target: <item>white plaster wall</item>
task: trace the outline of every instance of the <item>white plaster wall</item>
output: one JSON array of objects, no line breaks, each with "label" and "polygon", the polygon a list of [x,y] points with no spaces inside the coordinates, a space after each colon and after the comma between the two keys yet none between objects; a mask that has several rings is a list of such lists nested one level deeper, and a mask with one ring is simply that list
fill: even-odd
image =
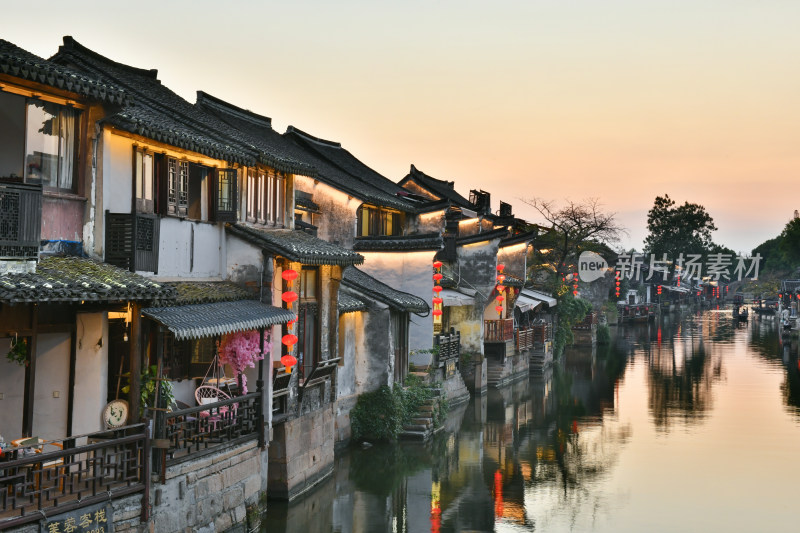
[{"label": "white plaster wall", "polygon": [[109,130],[105,129],[102,136],[103,148],[103,203],[104,209],[114,213],[130,213],[132,202],[132,187],[133,171],[132,167],[133,155],[133,140],[112,134]]},{"label": "white plaster wall", "polygon": [[196,387],[194,380],[190,379],[186,379],[181,381],[171,381],[173,389],[173,394],[175,399],[184,403],[190,406],[196,406],[196,400],[194,395]]},{"label": "white plaster wall", "polygon": [[355,375],[356,355],[363,347],[363,318],[364,312],[355,312],[341,315],[339,321],[339,355],[344,363],[339,367],[337,377],[337,398],[344,398],[355,393],[356,380]]},{"label": "white plaster wall", "polygon": [[[0,392],[4,396],[0,402],[0,433],[6,442],[13,440],[22,436],[22,419],[24,396],[25,367],[9,362],[4,356],[0,360]],[[10,338],[0,338],[0,354],[6,354],[10,348]]]},{"label": "white plaster wall", "polygon": [[[68,380],[69,370],[70,338],[69,333],[51,333],[49,334],[40,334],[37,339],[37,354],[33,417],[33,435],[49,440],[62,438],[67,435]],[[96,344],[100,336],[94,337],[85,337],[83,341],[84,347],[90,348]],[[59,398],[54,398],[54,392],[58,393]],[[79,340],[81,331],[79,327]]]},{"label": "white plaster wall", "polygon": [[352,248],[354,242],[356,227],[356,211],[363,201],[313,179],[303,176],[295,176],[295,189],[311,194],[315,203],[319,206],[321,213],[314,215],[314,221],[318,228],[317,236],[321,239],[331,242],[338,242],[341,246]]},{"label": "white plaster wall", "polygon": [[[77,314],[77,336],[73,419],[73,434],[78,435],[98,431],[103,428],[101,417],[102,411],[106,403],[108,382],[108,322],[106,313]],[[103,339],[101,348],[96,345],[99,338]],[[39,373],[37,365],[37,381]]]},{"label": "white plaster wall", "polygon": [[[215,224],[194,222],[171,217],[165,217],[161,219],[160,233],[159,266],[158,276],[171,278],[175,277],[186,278],[213,278],[222,276],[221,262],[224,268],[225,261],[221,257],[225,250],[224,241],[224,229],[219,225]],[[191,264],[192,244],[192,228],[194,228],[193,264]]]},{"label": "white plaster wall", "polygon": [[[226,259],[227,267],[226,278],[235,278],[239,271],[245,270],[249,267],[260,269],[262,262],[262,249],[227,233],[226,238]],[[265,284],[272,280],[264,279]]]},{"label": "white plaster wall", "polygon": [[[433,272],[432,263],[435,252],[430,251],[422,252],[360,252],[365,258],[365,262],[359,268],[392,288],[415,295],[429,302],[432,297],[433,282],[432,278]],[[431,349],[433,340],[433,316],[421,317],[411,313],[409,331],[409,350]]]}]

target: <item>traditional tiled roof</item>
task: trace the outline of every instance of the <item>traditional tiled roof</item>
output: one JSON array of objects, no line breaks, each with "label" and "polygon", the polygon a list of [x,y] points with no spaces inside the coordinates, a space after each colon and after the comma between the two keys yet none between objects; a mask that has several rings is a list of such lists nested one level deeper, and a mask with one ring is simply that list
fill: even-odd
[{"label": "traditional tiled roof", "polygon": [[407,182],[412,181],[441,199],[446,200],[457,206],[469,209],[475,208],[468,200],[455,191],[453,181],[440,180],[432,177],[419,170],[412,164],[408,175],[401,179],[398,185],[402,187]]},{"label": "traditional tiled roof", "polygon": [[175,289],[176,294],[176,298],[171,301],[162,303],[164,306],[198,304],[203,303],[211,303],[223,301],[234,301],[254,298],[254,294],[242,287],[230,281],[182,281],[178,282],[167,282],[165,284]]},{"label": "traditional tiled roof", "polygon": [[142,310],[143,315],[163,325],[174,334],[177,340],[201,338],[260,328],[287,322],[297,317],[291,311],[252,300],[241,300],[230,302],[220,302],[180,306],[147,308]]},{"label": "traditional tiled roof", "polygon": [[406,212],[415,212],[417,203],[406,198],[405,191],[394,183],[363,164],[337,143],[316,138],[290,125],[283,137],[292,142],[301,155],[296,155],[317,169],[317,178],[328,185],[363,201],[374,205],[393,208]]},{"label": "traditional tiled roof", "polygon": [[348,293],[346,287],[340,287],[338,295],[338,311],[340,315],[353,312],[364,311],[369,308],[365,302],[353,295]]},{"label": "traditional tiled roof", "polygon": [[76,301],[101,302],[140,300],[163,300],[174,299],[176,295],[174,288],[111,265],[86,258],[53,256],[42,259],[39,263],[35,273],[19,274],[8,274],[0,276],[0,301],[11,303],[40,302],[72,302]]},{"label": "traditional tiled roof", "polygon": [[360,237],[356,238],[353,249],[357,251],[411,251],[438,250],[442,248],[443,244],[442,234],[436,233],[429,234],[423,234],[403,236],[388,236]]},{"label": "traditional tiled roof", "polygon": [[458,246],[498,239],[503,239],[507,237],[509,233],[505,228],[501,228],[485,232],[478,233],[457,238],[456,242]]},{"label": "traditional tiled roof", "polygon": [[406,312],[410,312],[419,314],[428,313],[430,309],[426,301],[414,295],[394,289],[353,266],[344,270],[342,281],[342,286],[346,286],[387,305],[393,308]]},{"label": "traditional tiled roof", "polygon": [[58,52],[51,60],[124,88],[133,98],[135,102],[118,113],[105,118],[106,122],[122,130],[137,134],[178,147],[207,155],[216,158],[251,165],[259,158],[259,150],[227,124],[198,108],[161,84],[156,71],[136,68],[116,62],[97,53],[76,42],[72,37],[66,36]]},{"label": "traditional tiled roof", "polygon": [[522,288],[524,285],[524,280],[521,279],[511,274],[505,274],[506,277],[503,283],[505,286],[518,288]]},{"label": "traditional tiled roof", "polygon": [[316,176],[316,171],[313,166],[304,162],[294,155],[299,152],[296,147],[271,128],[271,119],[233,105],[202,91],[198,91],[196,105],[200,109],[224,122],[234,128],[260,151],[260,162],[279,171],[310,176]]},{"label": "traditional tiled roof", "polygon": [[290,260],[310,265],[337,265],[344,266],[364,263],[364,258],[360,254],[312,236],[302,231],[286,230],[276,230],[264,231],[241,224],[226,224],[226,231],[271,253],[285,257]]},{"label": "traditional tiled roof", "polygon": [[504,238],[501,242],[500,246],[503,247],[509,246],[517,244],[530,242],[535,240],[537,236],[537,230],[535,229],[524,233],[520,233]]},{"label": "traditional tiled roof", "polygon": [[128,102],[129,96],[122,88],[110,83],[105,83],[93,77],[81,74],[71,69],[46,60],[26,51],[7,41],[0,39],[0,72],[78,94],[86,97],[121,105]]}]

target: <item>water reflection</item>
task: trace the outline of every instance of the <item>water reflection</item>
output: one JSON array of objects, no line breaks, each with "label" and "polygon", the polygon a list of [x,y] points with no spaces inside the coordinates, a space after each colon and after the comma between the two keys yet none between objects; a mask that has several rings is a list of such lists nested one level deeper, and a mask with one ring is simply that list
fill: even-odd
[{"label": "water reflection", "polygon": [[[790,521],[780,521],[787,502],[776,501],[782,479],[769,479],[775,490],[769,504],[741,505],[745,516],[729,517],[720,510],[741,496],[725,493],[726,486],[747,487],[740,446],[751,446],[743,431],[755,427],[760,417],[767,416],[779,442],[788,444],[777,451],[764,444],[756,472],[784,472],[795,451],[788,443],[800,441],[800,377],[796,344],[781,338],[773,323],[754,320],[742,327],[723,311],[685,316],[667,316],[655,324],[620,329],[611,346],[568,350],[559,365],[525,382],[494,390],[451,412],[445,428],[428,444],[377,445],[366,449],[354,449],[337,457],[334,476],[297,504],[270,503],[264,531],[403,532],[526,531],[756,530],[762,513],[773,515],[772,530],[791,530]],[[730,381],[747,390],[758,410],[750,413]],[[792,417],[777,417],[768,407],[779,402],[792,410]],[[698,482],[719,484],[717,490],[694,490]],[[723,465],[711,477],[708,465],[717,460]],[[780,371],[784,384],[772,376]],[[752,497],[758,499],[763,481]]]}]

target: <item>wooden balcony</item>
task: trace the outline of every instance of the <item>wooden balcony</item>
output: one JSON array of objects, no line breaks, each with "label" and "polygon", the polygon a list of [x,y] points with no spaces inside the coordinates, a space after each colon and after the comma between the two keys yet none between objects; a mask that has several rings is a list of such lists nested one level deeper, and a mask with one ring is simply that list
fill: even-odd
[{"label": "wooden balcony", "polygon": [[514,324],[513,319],[501,319],[499,320],[484,320],[484,342],[506,342],[514,340]]},{"label": "wooden balcony", "polygon": [[[143,493],[142,519],[146,520],[149,482],[149,441],[146,425],[139,424],[95,434],[76,436],[56,441],[41,441],[37,444],[5,449],[0,462],[0,530],[40,521],[43,517],[52,516],[137,493]],[[86,445],[75,444],[86,440]]]},{"label": "wooden balcony", "polygon": [[36,260],[38,256],[41,234],[42,202],[42,185],[32,185],[20,183],[6,183],[0,182],[0,259],[21,260]]}]

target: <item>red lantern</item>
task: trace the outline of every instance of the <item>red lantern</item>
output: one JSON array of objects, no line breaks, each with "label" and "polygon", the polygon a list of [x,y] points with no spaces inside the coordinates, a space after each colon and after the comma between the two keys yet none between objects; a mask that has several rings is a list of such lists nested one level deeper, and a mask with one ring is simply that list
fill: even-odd
[{"label": "red lantern", "polygon": [[437,268],[441,268],[443,264],[442,262],[437,260],[433,262],[433,267],[439,269]]},{"label": "red lantern", "polygon": [[291,368],[297,363],[297,359],[293,356],[288,354],[281,357],[281,362],[286,369],[286,373],[291,373]]},{"label": "red lantern", "polygon": [[432,312],[433,316],[441,316],[442,314],[442,310],[440,309],[434,309]]},{"label": "red lantern", "polygon": [[293,325],[297,320],[295,317],[287,322],[287,326],[290,330],[291,329]]},{"label": "red lantern", "polygon": [[501,274],[497,275],[497,281],[500,285],[501,284],[505,281],[506,277],[504,274]]},{"label": "red lantern", "polygon": [[497,314],[501,315],[503,310],[503,306],[499,305],[495,307],[495,310],[499,313]]},{"label": "red lantern", "polygon": [[501,285],[497,285],[496,288],[496,289],[498,293],[502,293],[504,291],[505,287],[506,286]]},{"label": "red lantern", "polygon": [[497,265],[497,270],[500,272],[502,272],[505,266],[505,265],[501,263]]},{"label": "red lantern", "polygon": [[440,286],[439,285],[435,285],[433,288],[433,291],[437,293],[439,293],[441,292],[443,288]]},{"label": "red lantern", "polygon": [[443,303],[443,299],[439,297],[434,297],[432,300],[433,304],[436,305],[440,305]]},{"label": "red lantern", "polygon": [[573,296],[577,296],[578,295],[578,291],[577,290],[573,290]]},{"label": "red lantern", "polygon": [[291,282],[297,278],[298,274],[295,270],[291,269],[287,269],[282,272],[282,279],[288,282]]},{"label": "red lantern", "polygon": [[292,334],[287,334],[282,337],[282,343],[287,346],[290,351],[294,345],[298,343],[298,338],[296,335]]},{"label": "red lantern", "polygon": [[433,275],[433,280],[437,281],[437,282],[441,280],[443,277],[444,276],[440,273],[437,273]]},{"label": "red lantern", "polygon": [[504,299],[504,296],[500,295],[499,294],[496,298],[497,301],[502,303]]},{"label": "red lantern", "polygon": [[281,297],[283,301],[287,304],[288,308],[291,309],[292,305],[293,302],[297,300],[298,296],[294,291],[287,291],[283,293]]}]

